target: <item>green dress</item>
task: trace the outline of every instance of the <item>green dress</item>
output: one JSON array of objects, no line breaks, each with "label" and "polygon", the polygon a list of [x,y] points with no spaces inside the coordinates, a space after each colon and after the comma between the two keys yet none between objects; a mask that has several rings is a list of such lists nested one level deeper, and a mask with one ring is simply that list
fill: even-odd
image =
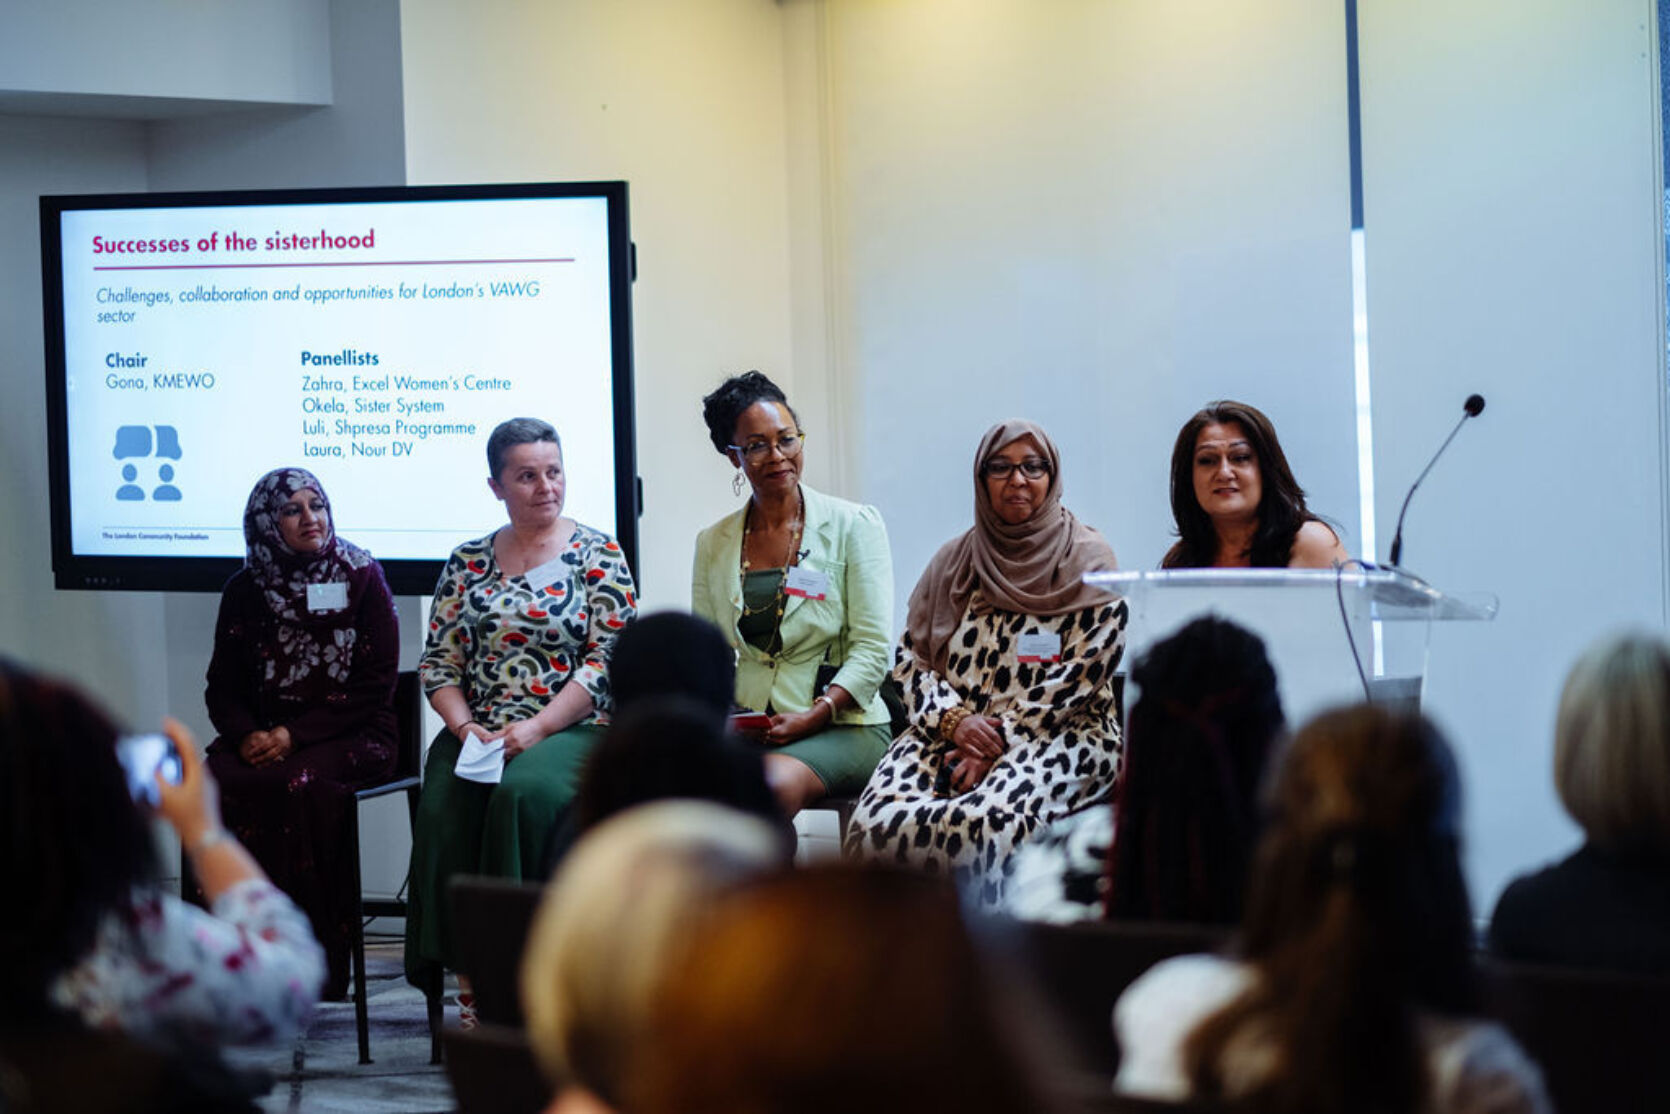
[{"label": "green dress", "polygon": [[555,560],[521,575],[509,576],[496,564],[492,535],[457,547],[443,572],[434,597],[420,672],[427,694],[451,685],[461,689],[477,722],[492,729],[536,715],[566,685],[578,685],[590,695],[593,711],[581,721],[543,739],[507,762],[496,786],[459,779],[454,770],[461,742],[445,730],[430,745],[414,831],[405,942],[407,979],[427,992],[438,990],[441,968],[456,966],[447,883],[459,872],[522,879],[538,876],[546,843],[573,798],[585,758],[601,739],[609,702],[608,665],[616,636],[636,611],[632,574],[616,541],[598,531],[577,524],[572,541]]},{"label": "green dress", "polygon": [[[794,758],[809,767],[820,779],[828,796],[854,796],[860,793],[891,740],[889,726],[884,724],[833,726],[806,738],[770,750]],[[743,583],[744,613],[738,622],[738,631],[745,641],[766,653],[774,652],[778,634],[776,607],[771,606],[784,576],[781,568],[746,572]],[[800,711],[805,709],[779,709],[767,707],[764,712]]]}]

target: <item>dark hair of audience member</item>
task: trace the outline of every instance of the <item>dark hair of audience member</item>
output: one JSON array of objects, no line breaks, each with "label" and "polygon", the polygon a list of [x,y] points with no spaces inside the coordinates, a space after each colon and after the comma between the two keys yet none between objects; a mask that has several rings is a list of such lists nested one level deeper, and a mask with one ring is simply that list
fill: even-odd
[{"label": "dark hair of audience member", "polygon": [[692,928],[681,961],[670,963],[650,1023],[652,1056],[636,1071],[632,1109],[639,1114],[885,1114],[942,1110],[973,1114],[1046,1110],[1033,1067],[1008,1031],[1013,1012],[1002,1009],[963,922],[955,892],[945,880],[840,862],[810,867],[747,885],[722,900]]},{"label": "dark hair of audience member", "polygon": [[1170,499],[1179,539],[1162,558],[1162,568],[1201,568],[1213,566],[1217,549],[1217,530],[1195,495],[1193,471],[1195,451],[1200,432],[1209,424],[1239,424],[1257,458],[1263,494],[1257,510],[1258,523],[1250,548],[1250,562],[1253,567],[1287,567],[1299,528],[1318,517],[1308,510],[1304,492],[1294,476],[1270,419],[1252,405],[1231,400],[1212,401],[1185,422],[1176,439],[1171,459]]},{"label": "dark hair of audience member", "polygon": [[781,404],[798,423],[798,416],[788,403],[785,393],[768,377],[755,369],[733,376],[703,398],[703,418],[714,446],[721,455],[729,456],[738,421],[744,412],[761,401]]},{"label": "dark hair of audience member", "polygon": [[672,797],[712,801],[782,825],[784,819],[767,782],[760,753],[729,738],[708,705],[675,696],[642,699],[618,715],[585,764],[576,799],[578,830],[583,833],[605,819],[638,804]]},{"label": "dark hair of audience member", "polygon": [[46,1012],[49,983],[92,948],[101,921],[109,910],[126,905],[135,886],[155,879],[157,869],[149,826],[131,799],[114,749],[118,731],[99,709],[75,690],[0,660],[0,844],[0,888],[13,898],[0,922],[0,953],[11,957],[13,986],[4,1012],[13,1018]]},{"label": "dark hair of audience member", "polygon": [[1141,693],[1130,714],[1122,773],[1115,803],[1114,843],[1109,855],[1108,917],[1233,925],[1240,918],[1248,864],[1259,835],[1259,792],[1269,756],[1285,723],[1275,676],[1260,638],[1230,621],[1209,617],[1196,620],[1149,650],[1130,674]]},{"label": "dark hair of audience member", "polygon": [[610,659],[610,684],[615,709],[623,712],[646,697],[682,696],[712,709],[722,721],[733,705],[735,682],[735,654],[717,627],[707,620],[685,612],[663,611],[633,619],[619,635]]},{"label": "dark hair of audience member", "polygon": [[1398,1112],[1420,1109],[1429,1084],[1416,1026],[1417,1012],[1462,1015],[1472,1009],[1470,908],[1459,860],[1460,789],[1454,759],[1440,734],[1424,719],[1363,705],[1323,714],[1298,732],[1282,763],[1274,788],[1270,821],[1255,862],[1240,940],[1242,958],[1260,975],[1246,992],[1199,1025],[1186,1042],[1183,1058],[1195,1095],[1210,1101],[1226,1092],[1218,1064],[1240,1036],[1250,1031],[1271,1043],[1275,1069],[1252,1093],[1236,1095],[1236,1110]]}]

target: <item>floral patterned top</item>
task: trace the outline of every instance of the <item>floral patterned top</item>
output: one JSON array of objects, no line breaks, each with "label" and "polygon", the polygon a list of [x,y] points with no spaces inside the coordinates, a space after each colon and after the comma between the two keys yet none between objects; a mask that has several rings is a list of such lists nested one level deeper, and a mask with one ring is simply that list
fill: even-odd
[{"label": "floral patterned top", "polygon": [[317,999],[325,974],[324,956],[303,913],[271,883],[258,877],[235,884],[217,898],[210,913],[149,887],[136,890],[129,906],[107,915],[88,954],[55,981],[50,992],[55,1005],[78,1016],[91,1028],[122,1031],[137,1036],[181,1034],[209,1044],[241,1044],[285,1040],[300,1031]]},{"label": "floral patterned top", "polygon": [[474,715],[485,725],[498,726],[536,716],[561,686],[572,681],[590,693],[594,709],[582,722],[605,722],[610,704],[608,666],[615,639],[636,611],[635,585],[620,545],[606,534],[577,522],[571,541],[558,557],[525,575],[507,576],[495,561],[492,533],[456,548],[441,575],[432,604],[425,652],[419,666],[426,694],[453,684],[462,689]]}]

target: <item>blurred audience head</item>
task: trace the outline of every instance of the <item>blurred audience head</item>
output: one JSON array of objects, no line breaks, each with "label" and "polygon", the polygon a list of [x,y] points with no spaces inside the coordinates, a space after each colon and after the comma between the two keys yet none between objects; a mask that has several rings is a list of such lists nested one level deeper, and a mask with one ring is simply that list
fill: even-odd
[{"label": "blurred audience head", "polygon": [[1224,1095],[1223,1054],[1245,1040],[1269,1043],[1271,1069],[1246,1096],[1250,1109],[1295,1110],[1411,1111],[1420,1108],[1427,1078],[1414,1020],[1416,1010],[1456,1015],[1471,1009],[1471,915],[1459,859],[1460,789],[1455,762],[1445,741],[1427,720],[1365,704],[1323,714],[1300,730],[1285,754],[1273,786],[1271,809],[1250,882],[1240,947],[1260,976],[1246,993],[1206,1021],[1189,1037],[1184,1056],[1197,1095]]},{"label": "blurred audience head", "polygon": [[1670,858],[1670,649],[1660,637],[1639,633],[1611,637],[1588,650],[1572,668],[1563,691],[1555,726],[1555,782],[1562,803],[1596,847],[1609,852]]},{"label": "blurred audience head", "polygon": [[44,1009],[49,982],[90,950],[105,912],[127,903],[134,885],[154,879],[156,868],[151,834],[145,817],[131,799],[115,749],[118,731],[106,715],[76,690],[0,659],[0,873],[0,885],[13,899],[0,923],[0,947],[14,965],[14,990],[8,994],[7,1012]]},{"label": "blurred audience head", "polygon": [[1148,651],[1130,675],[1140,692],[1130,714],[1123,769],[1116,801],[1115,841],[1110,858],[1109,917],[1231,924],[1240,918],[1247,868],[1259,831],[1259,792],[1269,756],[1285,724],[1276,679],[1260,638],[1230,621],[1209,617],[1195,620]]},{"label": "blurred audience head", "polygon": [[778,803],[767,782],[760,752],[729,738],[710,706],[679,697],[643,698],[615,717],[602,741],[587,759],[574,805],[579,829],[583,832],[625,809],[656,800],[675,798],[699,799],[725,805],[778,824],[783,822]]},{"label": "blurred audience head", "polygon": [[735,654],[716,625],[692,614],[666,610],[635,619],[620,633],[611,656],[610,679],[613,700],[617,711],[625,711],[646,697],[681,696],[713,710],[722,723],[732,707],[735,682]]},{"label": "blurred audience head", "polygon": [[627,811],[598,826],[577,843],[546,892],[531,927],[522,963],[521,990],[531,1044],[543,1071],[560,1086],[579,1086],[618,1109],[630,1064],[671,945],[686,930],[697,913],[723,891],[748,878],[786,866],[788,859],[777,831],[767,823],[711,803],[668,800]]},{"label": "blurred audience head", "polygon": [[669,965],[650,1027],[652,1050],[634,1077],[632,1110],[648,1114],[830,1114],[948,1111],[971,1114],[1041,1110],[1044,1106],[1019,1045],[1005,1031],[1011,1015],[997,1002],[948,881],[853,864],[830,864],[772,876],[733,892],[691,929],[679,959]]}]

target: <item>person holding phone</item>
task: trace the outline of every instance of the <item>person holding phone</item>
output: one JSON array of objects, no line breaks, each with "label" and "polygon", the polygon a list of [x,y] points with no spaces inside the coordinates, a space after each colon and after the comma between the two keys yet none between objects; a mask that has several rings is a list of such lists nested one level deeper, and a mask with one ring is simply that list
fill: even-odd
[{"label": "person holding phone", "polygon": [[783,391],[761,372],[753,371],[728,379],[703,400],[703,415],[713,447],[736,468],[732,490],[749,493],[744,506],[701,532],[697,539],[692,582],[692,611],[717,625],[737,655],[736,701],[754,715],[733,721],[738,731],[771,747],[765,756],[767,776],[787,817],[825,796],[849,796],[859,792],[891,738],[890,715],[879,690],[886,677],[892,631],[892,564],[885,526],[878,510],[820,493],[803,482],[805,434]]},{"label": "person holding phone", "polygon": [[308,914],[330,962],[324,997],[339,1001],[348,993],[351,928],[359,913],[349,824],[355,791],[387,777],[398,756],[392,698],[398,667],[398,627],[393,600],[380,565],[364,550],[337,536],[330,501],[316,475],[289,466],[266,473],[254,486],[244,510],[245,566],[230,578],[223,591],[207,679],[206,704],[218,736],[208,749],[208,764],[221,788],[226,821],[271,876]]},{"label": "person holding phone", "polygon": [[[174,720],[165,721],[167,745],[129,748],[151,760],[132,774],[158,801],[154,811],[174,829],[209,902],[209,910],[198,909],[162,890],[147,806],[136,804],[118,754],[118,732],[108,717],[86,697],[67,686],[0,659],[0,808],[7,834],[0,842],[7,891],[17,900],[0,923],[0,947],[18,970],[6,995],[6,1021],[25,1024],[68,1014],[90,1027],[161,1040],[180,1038],[211,1045],[283,1041],[300,1030],[317,998],[326,964],[304,914],[272,884],[255,860],[221,824],[214,784],[187,729]],[[177,782],[159,775],[172,761]]]}]

